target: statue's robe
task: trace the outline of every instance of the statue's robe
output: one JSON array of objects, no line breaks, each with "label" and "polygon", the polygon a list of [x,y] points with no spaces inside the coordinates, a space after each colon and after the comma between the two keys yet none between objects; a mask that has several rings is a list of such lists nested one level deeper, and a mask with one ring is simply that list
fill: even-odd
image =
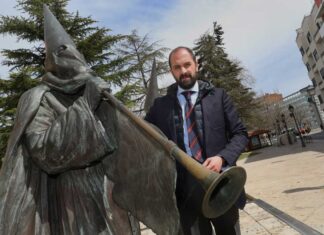
[{"label": "statue's robe", "polygon": [[[119,205],[129,211],[159,234],[175,234],[179,231],[178,213],[176,209],[174,197],[174,182],[175,178],[174,163],[170,158],[161,157],[165,152],[156,157],[147,155],[145,149],[137,154],[141,145],[141,139],[133,140],[129,149],[127,143],[119,138],[128,133],[130,137],[133,130],[125,130],[124,125],[118,120],[116,110],[106,102],[102,103],[94,115],[82,95],[65,95],[51,90],[45,85],[41,85],[26,92],[21,98],[18,106],[14,129],[11,135],[0,176],[0,234],[131,234],[127,212],[118,207],[112,199],[112,194],[119,199]],[[160,152],[154,150],[156,143],[151,146],[145,146],[152,152]],[[118,190],[111,192],[114,184]],[[147,138],[145,145],[150,144]]]}]

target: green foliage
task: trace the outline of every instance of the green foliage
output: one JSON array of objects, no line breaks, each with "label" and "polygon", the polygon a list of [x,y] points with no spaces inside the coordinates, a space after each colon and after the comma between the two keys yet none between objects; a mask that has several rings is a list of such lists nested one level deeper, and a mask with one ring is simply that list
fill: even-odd
[{"label": "green foliage", "polygon": [[120,70],[126,60],[118,57],[114,49],[115,45],[126,37],[122,35],[109,35],[110,30],[106,28],[100,28],[93,25],[97,22],[89,17],[81,17],[78,12],[74,13],[70,13],[65,10],[68,0],[60,0],[62,1],[52,0],[43,1],[35,0],[19,0],[17,8],[23,12],[25,16],[0,16],[0,33],[16,36],[18,40],[24,40],[34,45],[31,49],[24,48],[13,50],[3,50],[2,53],[6,58],[1,64],[10,66],[12,70],[28,67],[33,70],[33,78],[42,76],[44,73],[44,66],[45,52],[43,40],[44,36],[43,21],[43,12],[42,14],[43,3],[47,3],[53,13],[75,42],[80,52],[84,55],[86,60],[94,71],[101,77],[112,84],[118,84],[120,79],[130,72]]},{"label": "green foliage", "polygon": [[208,32],[202,35],[195,43],[194,52],[198,59],[199,68],[199,74],[200,78],[210,81],[214,86],[224,88],[235,104],[241,117],[247,126],[251,127],[254,119],[253,110],[256,105],[255,98],[254,100],[255,93],[245,84],[250,78],[242,66],[236,61],[230,59],[225,51],[222,37],[224,33],[221,26],[214,22],[212,35]]},{"label": "green foliage", "polygon": [[0,158],[2,158],[5,152],[7,143],[12,127],[15,116],[16,109],[20,96],[27,90],[35,86],[39,81],[36,79],[31,79],[31,71],[27,68],[15,73],[11,73],[9,80],[4,80],[0,79],[0,139]]},{"label": "green foliage", "polygon": [[125,66],[128,58],[119,55],[114,47],[127,38],[122,35],[110,35],[110,30],[106,28],[100,28],[93,25],[97,22],[89,17],[81,17],[78,12],[74,13],[69,13],[66,9],[69,0],[18,0],[16,8],[22,13],[18,16],[0,16],[0,34],[14,36],[20,41],[25,41],[32,45],[28,48],[21,48],[13,50],[4,49],[1,52],[5,59],[2,64],[10,67],[11,74],[5,79],[0,79],[0,158],[4,156],[8,136],[12,128],[13,119],[19,98],[22,93],[34,86],[38,83],[39,79],[44,73],[45,50],[43,41],[44,37],[43,18],[43,3],[46,3],[62,25],[73,39],[77,46],[79,51],[83,53],[90,66],[97,74],[108,82],[112,86],[120,86],[123,84],[122,79],[130,75],[132,71],[130,66]]},{"label": "green foliage", "polygon": [[[143,111],[144,105],[145,95],[147,92],[153,61],[155,57],[157,66],[156,68],[157,76],[163,75],[168,72],[168,64],[163,54],[169,50],[166,48],[162,47],[156,42],[151,43],[149,40],[148,34],[141,38],[137,33],[135,29],[130,36],[128,36],[126,41],[122,43],[119,49],[120,55],[128,57],[128,65],[132,72],[128,78],[123,81],[123,89],[119,92],[117,97],[119,98],[129,105],[135,111],[140,113]],[[123,93],[123,98],[119,97]]]}]

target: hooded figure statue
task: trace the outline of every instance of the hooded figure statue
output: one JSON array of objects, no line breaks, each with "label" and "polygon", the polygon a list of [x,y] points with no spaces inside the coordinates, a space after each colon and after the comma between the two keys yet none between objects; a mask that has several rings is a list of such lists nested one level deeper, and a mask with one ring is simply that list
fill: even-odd
[{"label": "hooded figure statue", "polygon": [[[102,99],[102,92],[108,85],[89,69],[83,56],[78,50],[69,36],[48,8],[44,6],[45,45],[46,47],[45,74],[40,85],[25,92],[19,102],[14,127],[10,137],[0,176],[0,234],[118,234],[122,235],[139,234],[139,228],[127,211],[129,211],[159,234],[178,234],[179,220],[174,198],[175,178],[175,170],[174,161],[170,158],[146,137],[130,123],[107,102]],[[134,130],[136,137],[131,134],[130,127]],[[144,145],[146,150],[140,150]],[[147,155],[154,153],[154,157]]]}]

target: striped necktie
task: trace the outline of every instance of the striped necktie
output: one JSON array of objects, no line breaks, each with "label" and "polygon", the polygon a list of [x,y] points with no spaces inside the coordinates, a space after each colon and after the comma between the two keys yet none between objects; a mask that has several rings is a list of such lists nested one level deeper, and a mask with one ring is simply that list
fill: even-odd
[{"label": "striped necktie", "polygon": [[186,120],[188,137],[189,145],[192,155],[197,161],[202,162],[203,162],[202,149],[196,131],[196,123],[195,118],[194,107],[192,104],[191,99],[191,95],[194,91],[185,91],[181,93],[185,98],[186,99],[185,112],[185,118]]}]

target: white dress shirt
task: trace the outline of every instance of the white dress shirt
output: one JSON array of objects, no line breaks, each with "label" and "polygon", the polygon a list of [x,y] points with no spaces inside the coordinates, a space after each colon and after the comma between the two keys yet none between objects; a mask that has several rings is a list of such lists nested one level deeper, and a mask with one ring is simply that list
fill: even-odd
[{"label": "white dress shirt", "polygon": [[189,142],[187,128],[186,120],[185,115],[185,111],[186,99],[182,93],[182,92],[187,91],[192,91],[191,98],[192,105],[194,106],[197,100],[199,90],[198,83],[196,80],[196,82],[192,88],[190,89],[184,89],[179,86],[178,87],[177,96],[179,103],[181,107],[182,113],[183,126],[184,136],[184,144],[186,151],[189,156],[193,156],[192,155],[189,145]]}]

